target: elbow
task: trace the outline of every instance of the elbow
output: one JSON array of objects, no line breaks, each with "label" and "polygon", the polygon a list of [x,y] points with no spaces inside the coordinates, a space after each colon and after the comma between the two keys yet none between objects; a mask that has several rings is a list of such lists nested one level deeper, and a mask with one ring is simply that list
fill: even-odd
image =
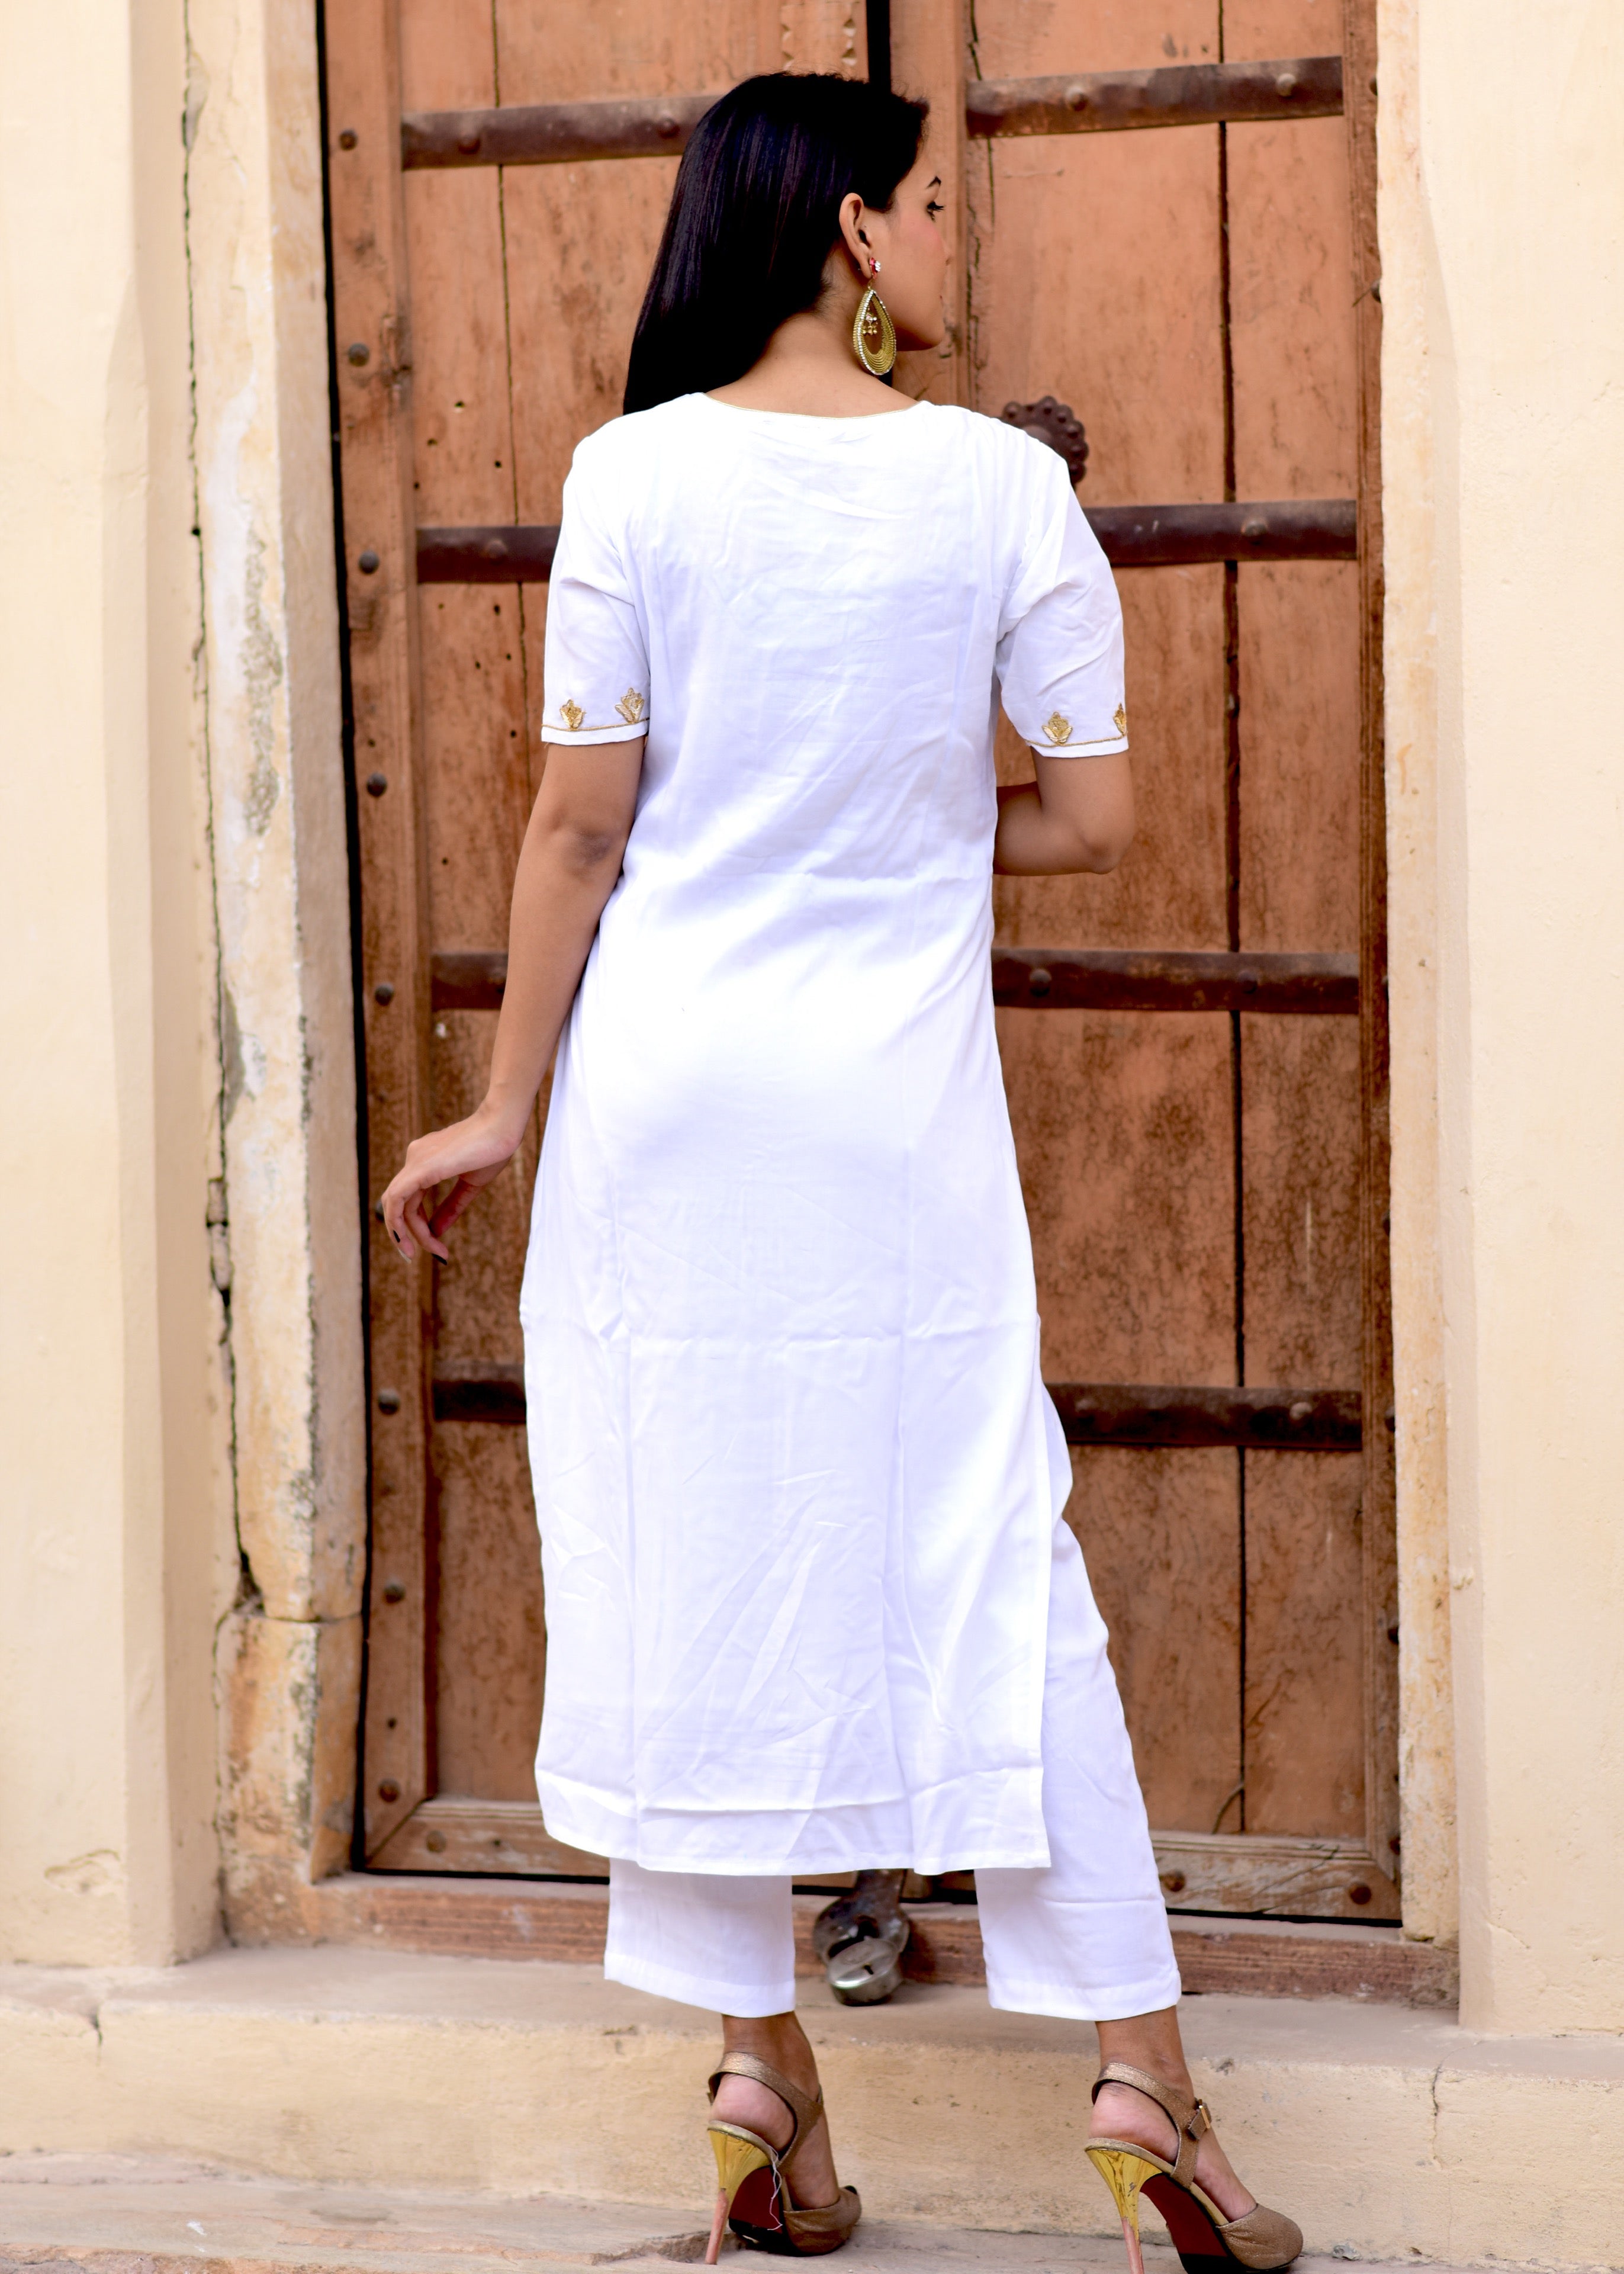
[{"label": "elbow", "polygon": [[611,881],[619,873],[629,831],[614,827],[597,827],[577,823],[561,823],[550,832],[550,850],[556,864],[572,879],[586,884],[608,877]]},{"label": "elbow", "polygon": [[1101,875],[1109,873],[1117,868],[1131,847],[1134,834],[1133,825],[1130,822],[1116,828],[1079,832],[1077,842],[1075,865],[1078,871]]}]

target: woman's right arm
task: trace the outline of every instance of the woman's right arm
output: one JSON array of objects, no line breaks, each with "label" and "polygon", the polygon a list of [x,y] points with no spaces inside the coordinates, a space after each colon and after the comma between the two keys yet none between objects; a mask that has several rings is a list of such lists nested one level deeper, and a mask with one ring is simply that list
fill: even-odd
[{"label": "woman's right arm", "polygon": [[1124,857],[1134,834],[1134,802],[1128,754],[1124,751],[1093,757],[1058,757],[1034,749],[1037,779],[1034,784],[1000,787],[993,871],[1001,875],[1044,875],[1110,872]]},{"label": "woman's right arm", "polygon": [[[635,812],[644,743],[640,740],[545,749],[543,779],[519,859],[513,897],[507,975],[486,1096],[467,1119],[413,1141],[403,1166],[383,1195],[384,1222],[402,1256],[410,1261],[422,1249],[447,1261],[444,1234],[477,1193],[499,1174],[517,1148],[577,988],[603,909],[616,882]],[[435,1205],[434,1194],[447,1183],[452,1189]]]}]

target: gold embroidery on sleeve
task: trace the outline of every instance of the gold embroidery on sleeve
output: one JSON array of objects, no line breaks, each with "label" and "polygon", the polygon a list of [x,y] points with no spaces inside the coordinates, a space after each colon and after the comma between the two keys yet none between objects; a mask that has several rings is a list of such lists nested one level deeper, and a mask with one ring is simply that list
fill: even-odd
[{"label": "gold embroidery on sleeve", "polygon": [[571,731],[578,730],[583,723],[585,714],[583,709],[572,700],[566,700],[560,706],[560,715],[567,727]]},{"label": "gold embroidery on sleeve", "polygon": [[1070,742],[1072,731],[1071,723],[1056,710],[1044,723],[1043,730],[1049,742],[1054,745],[1063,745]]},{"label": "gold embroidery on sleeve", "polygon": [[1125,735],[1127,726],[1125,705],[1119,704],[1113,714],[1113,723],[1119,735]]},{"label": "gold embroidery on sleeve", "polygon": [[629,689],[615,705],[616,709],[628,724],[635,724],[641,720],[646,707],[645,697],[635,689]]}]

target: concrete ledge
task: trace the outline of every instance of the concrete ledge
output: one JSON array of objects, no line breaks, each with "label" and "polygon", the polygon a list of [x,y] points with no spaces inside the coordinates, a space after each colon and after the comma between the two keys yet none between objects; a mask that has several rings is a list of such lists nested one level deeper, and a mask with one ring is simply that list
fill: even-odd
[{"label": "concrete ledge", "polygon": [[[0,1969],[0,2148],[182,2156],[297,2180],[568,2195],[652,2206],[703,2201],[701,2081],[715,2043],[707,2016],[606,1984],[591,1967],[315,1949],[219,1952],[166,1974],[79,1976]],[[1190,2000],[1184,2017],[1197,2077],[1252,2185],[1300,2218],[1312,2249],[1372,2258],[1599,2266],[1615,2260],[1624,2224],[1624,2043],[1616,2038],[1484,2039],[1432,2014],[1379,2005],[1213,1997]],[[979,1991],[907,1985],[890,2007],[844,2010],[810,1985],[802,2007],[828,2084],[841,2162],[877,2219],[1059,2233],[1109,2233],[1108,2203],[1081,2151],[1096,2047],[1089,2026],[989,2012]]]}]

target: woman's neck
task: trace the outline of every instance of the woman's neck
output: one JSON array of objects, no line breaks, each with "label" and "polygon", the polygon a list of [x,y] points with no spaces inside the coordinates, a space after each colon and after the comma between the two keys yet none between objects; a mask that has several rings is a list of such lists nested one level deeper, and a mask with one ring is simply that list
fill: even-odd
[{"label": "woman's neck", "polygon": [[711,399],[740,407],[831,418],[859,417],[913,409],[912,399],[898,394],[866,371],[857,361],[850,340],[856,304],[843,312],[808,311],[788,319],[772,335],[760,359],[744,377],[711,391]]}]

